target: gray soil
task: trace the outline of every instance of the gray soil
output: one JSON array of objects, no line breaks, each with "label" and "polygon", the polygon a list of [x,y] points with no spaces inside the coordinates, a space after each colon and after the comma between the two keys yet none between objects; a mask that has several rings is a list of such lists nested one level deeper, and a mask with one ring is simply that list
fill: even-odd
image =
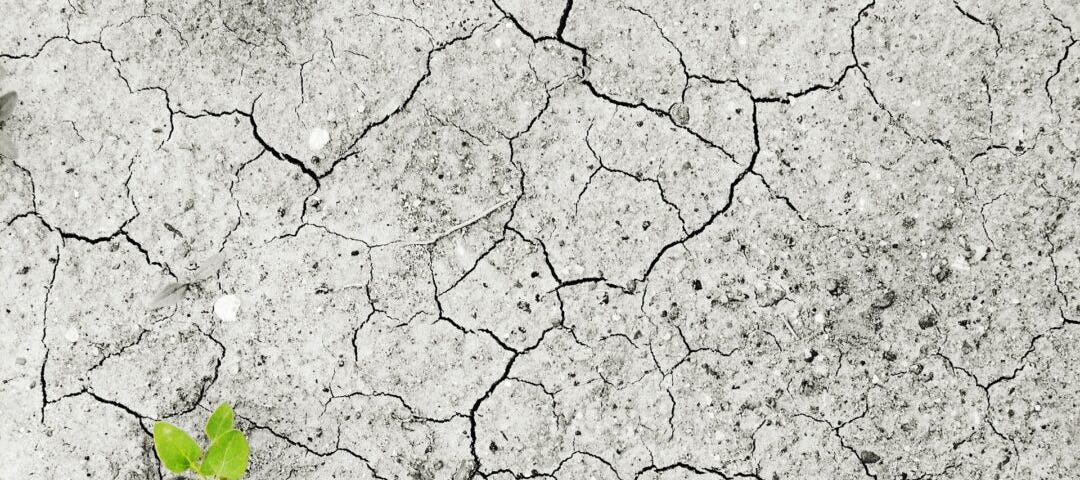
[{"label": "gray soil", "polygon": [[[150,429],[160,419],[197,433],[216,404],[230,401],[251,444],[250,479],[655,480],[726,479],[1080,479],[1080,3],[1076,0],[902,0],[759,1],[533,0],[239,1],[0,0],[0,92],[17,91],[20,100],[0,130],[19,150],[0,162],[0,479],[175,479],[156,459]],[[171,301],[153,302],[169,284],[187,285]]]}]

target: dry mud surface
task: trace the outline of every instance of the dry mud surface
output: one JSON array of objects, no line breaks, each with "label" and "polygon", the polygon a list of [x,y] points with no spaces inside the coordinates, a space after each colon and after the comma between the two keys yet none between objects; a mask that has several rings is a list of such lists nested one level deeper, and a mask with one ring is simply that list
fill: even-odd
[{"label": "dry mud surface", "polygon": [[[0,130],[19,150],[0,161],[0,478],[174,479],[158,465],[149,429],[161,418],[194,432],[218,402],[231,402],[252,445],[251,479],[916,479],[1080,479],[1080,172],[1080,4],[1076,1],[585,1],[539,0],[237,1],[2,0],[0,92],[18,91],[19,102]],[[170,282],[187,285],[177,297],[155,306],[155,295]]]}]

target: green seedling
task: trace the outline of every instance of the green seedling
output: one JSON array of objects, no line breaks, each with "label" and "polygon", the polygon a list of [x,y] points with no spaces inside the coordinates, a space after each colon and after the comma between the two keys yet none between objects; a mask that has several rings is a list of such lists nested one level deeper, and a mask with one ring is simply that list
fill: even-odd
[{"label": "green seedling", "polygon": [[183,429],[159,420],[154,427],[154,440],[155,450],[162,464],[171,472],[181,474],[190,470],[204,480],[235,480],[241,478],[246,470],[249,458],[249,446],[243,433],[234,428],[234,413],[229,403],[221,403],[208,419],[205,430],[209,445],[205,452]]},{"label": "green seedling", "polygon": [[[0,125],[3,125],[6,120],[10,117],[18,101],[18,95],[14,92],[9,92],[0,96]],[[14,160],[17,159],[17,151],[13,142],[9,136],[0,132],[0,157],[7,158]]]}]

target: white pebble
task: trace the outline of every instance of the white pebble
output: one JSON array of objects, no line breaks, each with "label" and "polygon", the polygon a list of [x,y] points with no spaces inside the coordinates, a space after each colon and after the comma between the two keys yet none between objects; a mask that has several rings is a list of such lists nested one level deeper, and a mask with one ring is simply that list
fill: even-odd
[{"label": "white pebble", "polygon": [[234,295],[227,294],[220,297],[215,301],[214,308],[214,314],[223,322],[235,322],[241,305],[240,299]]},{"label": "white pebble", "polygon": [[983,260],[986,256],[988,252],[989,248],[984,245],[975,244],[971,249],[973,253],[973,257],[972,257],[974,261],[979,261]]},{"label": "white pebble", "polygon": [[322,128],[315,128],[309,133],[308,146],[313,151],[319,151],[329,142],[330,138],[329,132]]},{"label": "white pebble", "polygon": [[71,326],[64,334],[64,338],[71,343],[75,343],[79,341],[80,337],[80,333],[75,326]]}]

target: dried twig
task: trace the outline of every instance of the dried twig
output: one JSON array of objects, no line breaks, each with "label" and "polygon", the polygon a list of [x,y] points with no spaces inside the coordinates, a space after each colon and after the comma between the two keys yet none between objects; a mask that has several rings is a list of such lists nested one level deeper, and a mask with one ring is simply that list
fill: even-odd
[{"label": "dried twig", "polygon": [[471,219],[454,226],[442,233],[428,240],[409,242],[404,242],[401,244],[410,246],[421,245],[431,245],[444,238],[451,235],[457,231],[465,228],[477,222],[486,217],[495,211],[511,202],[511,199],[507,199],[489,208]]}]

